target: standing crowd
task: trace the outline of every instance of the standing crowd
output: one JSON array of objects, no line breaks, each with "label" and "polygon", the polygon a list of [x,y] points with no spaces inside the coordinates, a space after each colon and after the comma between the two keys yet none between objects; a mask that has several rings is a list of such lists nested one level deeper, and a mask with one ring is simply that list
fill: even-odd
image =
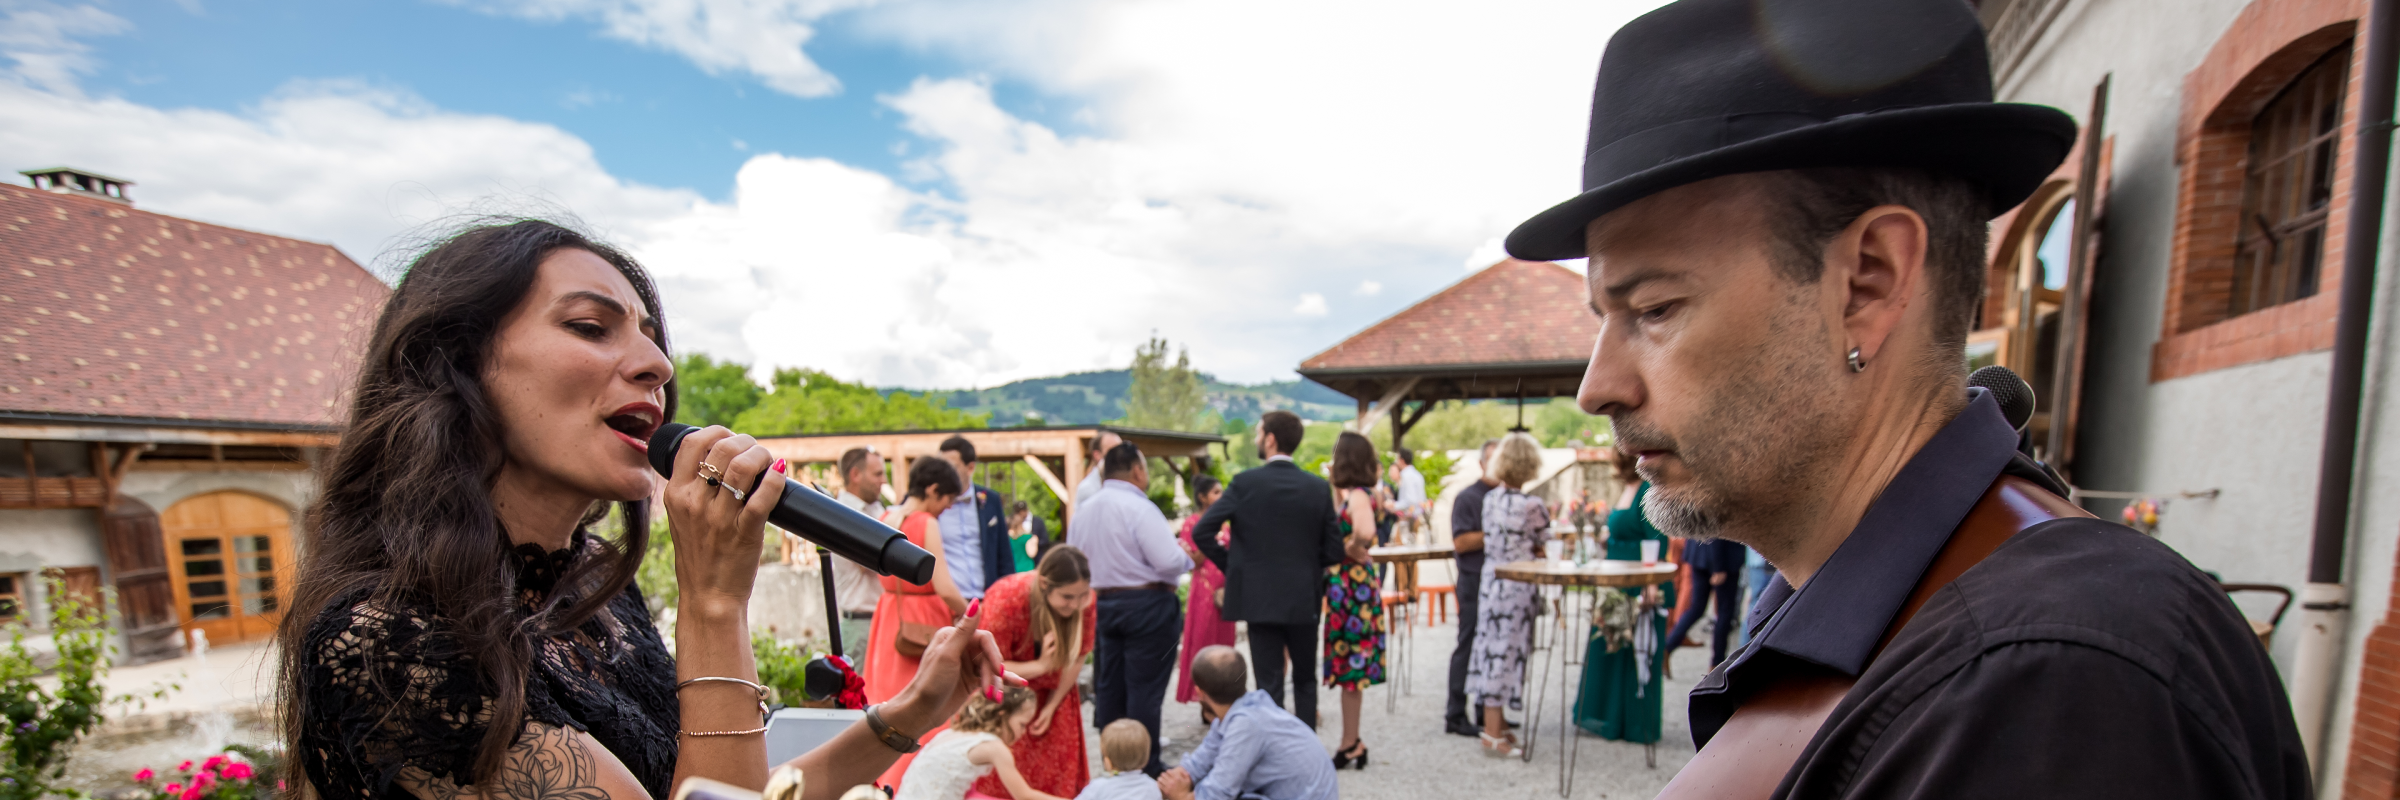
[{"label": "standing crowd", "polygon": [[[1341,432],[1322,478],[1292,461],[1306,428],[1295,414],[1266,413],[1255,432],[1263,465],[1223,483],[1202,475],[1190,485],[1197,510],[1176,527],[1149,497],[1150,467],[1139,447],[1105,430],[1091,443],[1095,470],[1080,484],[1062,541],[1053,541],[1024,508],[971,481],[975,446],[956,436],[910,467],[897,507],[884,506],[882,456],[864,447],[842,456],[840,502],[889,523],[940,561],[933,581],[919,588],[838,560],[834,570],[846,651],[863,654],[868,702],[891,698],[913,680],[928,635],[953,619],[975,615],[996,641],[1006,668],[1028,684],[972,699],[954,721],[931,731],[879,781],[905,799],[1118,797],[1333,798],[1335,770],[1368,768],[1373,752],[1360,733],[1364,690],[1386,681],[1387,578],[1368,550],[1421,523],[1429,508],[1425,478],[1404,450],[1388,469],[1365,435]],[[1539,605],[1533,585],[1498,577],[1498,564],[1542,558],[1556,518],[1601,529],[1608,559],[1663,557],[1685,565],[1680,581],[1626,593],[1639,612],[1629,648],[1596,630],[1575,720],[1601,737],[1647,743],[1660,738],[1666,656],[1714,605],[1712,664],[1723,659],[1742,603],[1747,550],[1737,543],[1668,540],[1641,513],[1646,489],[1623,452],[1615,465],[1625,491],[1607,508],[1584,497],[1554,507],[1526,491],[1543,473],[1540,445],[1518,432],[1483,444],[1479,479],[1462,488],[1452,504],[1450,528],[1458,569],[1459,637],[1451,658],[1446,730],[1479,739],[1487,756],[1522,756],[1508,712],[1522,710],[1526,666]],[[1209,737],[1171,769],[1161,757],[1160,717],[1172,680],[1174,701],[1199,704]],[[1329,759],[1315,746],[1320,684],[1339,693],[1340,737]],[[1088,690],[1102,745],[1097,777],[1086,752],[1082,693]],[[1235,651],[1238,622],[1246,625],[1250,657]],[[1088,688],[1078,680],[1088,657],[1092,672]]]}]

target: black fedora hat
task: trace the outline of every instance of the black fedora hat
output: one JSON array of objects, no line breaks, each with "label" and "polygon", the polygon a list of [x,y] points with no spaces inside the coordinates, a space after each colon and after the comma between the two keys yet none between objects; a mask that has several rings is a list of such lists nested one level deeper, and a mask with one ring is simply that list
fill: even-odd
[{"label": "black fedora hat", "polygon": [[2024,200],[2062,162],[2077,136],[2075,121],[2056,108],[1994,101],[1982,26],[1962,0],[1679,0],[1624,25],[1607,44],[1596,83],[1581,194],[1522,223],[1505,240],[1510,255],[1534,261],[1586,256],[1585,229],[1593,219],[1656,192],[1723,175],[1809,167],[1876,166],[1919,168],[1964,179],[1984,190],[1994,217]]}]

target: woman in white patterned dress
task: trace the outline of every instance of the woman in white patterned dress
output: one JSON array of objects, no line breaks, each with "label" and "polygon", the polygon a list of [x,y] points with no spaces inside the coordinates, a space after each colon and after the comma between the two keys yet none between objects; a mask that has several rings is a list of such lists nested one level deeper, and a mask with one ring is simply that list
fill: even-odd
[{"label": "woman in white patterned dress", "polygon": [[1550,514],[1540,499],[1521,492],[1523,486],[1538,477],[1541,464],[1540,445],[1525,433],[1514,433],[1503,439],[1495,453],[1492,475],[1503,487],[1485,496],[1483,516],[1486,558],[1481,577],[1481,601],[1466,690],[1481,701],[1484,727],[1481,746],[1488,757],[1515,757],[1522,754],[1521,746],[1506,726],[1502,708],[1522,708],[1521,693],[1539,598],[1533,585],[1499,578],[1494,569],[1501,564],[1538,558],[1540,544],[1551,528]]}]

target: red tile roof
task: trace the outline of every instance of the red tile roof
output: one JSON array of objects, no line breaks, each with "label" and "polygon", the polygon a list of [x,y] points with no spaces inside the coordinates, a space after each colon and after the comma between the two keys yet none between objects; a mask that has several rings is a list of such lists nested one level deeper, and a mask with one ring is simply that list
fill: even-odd
[{"label": "red tile roof", "polygon": [[1301,372],[1417,367],[1580,362],[1588,358],[1600,326],[1588,305],[1583,276],[1557,264],[1507,259],[1482,270],[1302,362]]},{"label": "red tile roof", "polygon": [[333,246],[179,219],[103,200],[0,184],[0,412],[201,420],[315,427],[332,425],[358,350],[389,289]]}]

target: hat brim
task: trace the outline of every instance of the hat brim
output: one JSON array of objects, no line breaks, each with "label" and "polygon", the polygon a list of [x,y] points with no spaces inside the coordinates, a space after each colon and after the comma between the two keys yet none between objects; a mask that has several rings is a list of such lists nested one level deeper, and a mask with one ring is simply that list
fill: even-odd
[{"label": "hat brim", "polygon": [[2010,103],[1970,103],[1912,108],[1856,115],[1758,138],[1664,163],[1593,188],[1521,223],[1504,241],[1508,252],[1519,259],[1547,261],[1586,257],[1586,229],[1593,220],[1642,198],[1675,187],[1725,175],[1776,170],[1842,166],[1918,168],[1965,179],[1982,188],[1991,201],[1990,215],[1997,216],[2022,202],[2064,161],[2079,132],[2068,114],[2046,106]]}]

